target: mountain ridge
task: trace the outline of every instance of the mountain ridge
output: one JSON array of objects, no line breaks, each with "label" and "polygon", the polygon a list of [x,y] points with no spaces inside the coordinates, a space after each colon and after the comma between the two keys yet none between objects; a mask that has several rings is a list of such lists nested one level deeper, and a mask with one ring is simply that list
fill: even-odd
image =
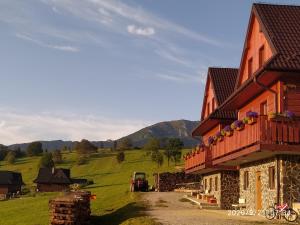
[{"label": "mountain ridge", "polygon": [[[198,125],[199,121],[193,121],[181,119],[181,120],[164,121],[148,126],[128,135],[116,140],[96,141],[90,141],[98,147],[104,146],[102,147],[108,148],[113,147],[115,141],[120,141],[125,138],[130,138],[134,147],[142,147],[146,143],[149,138],[157,138],[161,139],[168,138],[180,138],[184,143],[185,147],[191,147],[197,144],[198,142],[197,140],[191,137],[191,133],[194,128]],[[39,140],[42,144],[44,149],[51,151],[57,149],[61,149],[66,146],[67,148],[71,148],[75,145],[76,141],[72,141],[54,140],[49,141]],[[30,143],[22,143],[18,144],[7,145],[11,149],[15,149],[19,147],[24,151]]]}]

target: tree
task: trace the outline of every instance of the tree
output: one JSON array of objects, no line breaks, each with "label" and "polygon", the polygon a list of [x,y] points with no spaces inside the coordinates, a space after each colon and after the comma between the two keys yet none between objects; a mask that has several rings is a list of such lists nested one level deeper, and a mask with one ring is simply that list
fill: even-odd
[{"label": "tree", "polygon": [[125,159],[125,153],[122,151],[118,152],[118,154],[116,156],[117,161],[118,163],[122,163]]},{"label": "tree", "polygon": [[120,140],[118,144],[118,149],[121,150],[128,150],[132,148],[132,143],[131,139],[127,138],[124,138]]},{"label": "tree", "polygon": [[156,163],[158,167],[162,165],[164,161],[163,155],[162,153],[158,151],[153,151],[151,157],[152,161]]},{"label": "tree", "polygon": [[158,139],[152,138],[148,140],[148,141],[144,146],[144,150],[145,150],[147,155],[150,155],[152,161],[156,163],[157,163],[158,167],[162,165],[163,163],[163,157],[162,153],[159,152],[160,146],[160,141]]},{"label": "tree", "polygon": [[13,151],[9,151],[6,156],[5,159],[6,160],[8,164],[14,164],[16,159],[16,155]]},{"label": "tree", "polygon": [[83,155],[88,156],[92,153],[97,152],[97,147],[87,140],[86,139],[82,139],[84,140],[81,140],[81,142],[76,142],[75,146],[74,148],[76,152],[80,155]]},{"label": "tree", "polygon": [[104,142],[102,141],[100,141],[100,149],[103,149],[104,147]]},{"label": "tree", "polygon": [[54,162],[52,156],[52,154],[50,153],[44,153],[40,160],[39,164],[39,168],[50,168],[54,167]]},{"label": "tree", "polygon": [[168,148],[167,147],[164,151],[164,155],[166,156],[168,162],[168,166],[169,168],[169,163],[172,157],[172,150]]},{"label": "tree", "polygon": [[147,155],[152,155],[152,153],[158,151],[160,148],[160,144],[159,140],[155,138],[152,138],[148,140],[146,144],[145,144],[143,148],[146,152]]},{"label": "tree", "polygon": [[0,145],[0,161],[4,160],[8,152],[8,148],[5,146],[1,144]]},{"label": "tree", "polygon": [[168,157],[168,164],[169,166],[169,161],[171,158],[174,162],[176,167],[176,163],[180,161],[181,157],[181,151],[184,145],[182,141],[178,138],[170,138],[168,141],[166,149],[166,151],[170,157],[169,159]]},{"label": "tree", "polygon": [[52,153],[52,157],[55,164],[59,164],[62,163],[63,160],[61,151],[58,149],[56,151],[55,149]]},{"label": "tree", "polygon": [[42,143],[40,142],[33,142],[29,144],[27,148],[27,155],[30,156],[35,156],[39,155],[43,153]]},{"label": "tree", "polygon": [[113,146],[112,150],[116,150],[117,148],[117,141],[113,141]]},{"label": "tree", "polygon": [[85,139],[84,139],[80,141],[82,142],[76,142],[74,146],[74,149],[77,153],[77,162],[76,160],[77,165],[81,165],[86,163],[91,153],[97,152],[97,147],[87,140]]},{"label": "tree", "polygon": [[25,153],[22,151],[20,147],[16,147],[14,151],[15,152],[15,156],[16,158],[20,158],[25,156]]}]

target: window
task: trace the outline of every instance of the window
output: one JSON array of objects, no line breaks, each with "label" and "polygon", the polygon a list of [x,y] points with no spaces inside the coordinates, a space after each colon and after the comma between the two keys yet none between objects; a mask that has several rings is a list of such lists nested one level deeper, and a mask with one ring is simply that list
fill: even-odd
[{"label": "window", "polygon": [[215,100],[216,99],[212,98],[212,112],[214,112],[215,108]]},{"label": "window", "polygon": [[210,178],[209,181],[209,188],[211,192],[212,189],[212,178]]},{"label": "window", "polygon": [[271,167],[269,167],[269,188],[271,189],[275,189],[275,167],[273,166]]},{"label": "window", "polygon": [[252,71],[253,67],[252,69],[253,65],[253,60],[251,57],[248,61],[248,78],[250,78],[252,74],[253,70]]},{"label": "window", "polygon": [[260,104],[260,114],[263,115],[267,115],[268,114],[267,101],[263,102]]},{"label": "window", "polygon": [[260,68],[263,64],[265,60],[265,51],[264,44],[259,50],[259,66]]},{"label": "window", "polygon": [[218,191],[218,177],[215,177],[215,191]]},{"label": "window", "polygon": [[207,190],[207,179],[204,179],[204,189]]},{"label": "window", "polygon": [[207,106],[207,115],[211,114],[210,113],[210,103],[208,101]]},{"label": "window", "polygon": [[243,186],[244,190],[247,190],[249,186],[249,171],[245,171],[244,174],[244,182]]}]

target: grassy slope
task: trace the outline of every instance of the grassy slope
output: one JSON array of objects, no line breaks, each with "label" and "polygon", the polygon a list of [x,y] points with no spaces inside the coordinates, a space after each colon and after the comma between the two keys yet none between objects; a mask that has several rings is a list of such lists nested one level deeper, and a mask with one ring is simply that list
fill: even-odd
[{"label": "grassy slope", "polygon": [[[129,183],[130,177],[133,171],[145,171],[149,176],[149,182],[153,185],[153,173],[163,171],[175,171],[174,166],[167,167],[167,163],[159,168],[147,158],[142,150],[126,151],[126,160],[121,164],[117,164],[114,153],[104,153],[93,155],[88,164],[80,166],[75,165],[75,154],[71,153],[64,153],[65,163],[58,167],[70,168],[72,177],[80,178],[81,177],[94,180],[95,184],[88,187],[88,190],[97,195],[97,200],[92,201],[92,208],[93,220],[95,224],[118,224],[127,221],[123,224],[135,224],[131,218],[139,217],[136,224],[151,224],[144,216],[137,213],[144,207],[135,201],[138,199],[139,193],[129,193]],[[25,196],[20,199],[5,201],[0,202],[0,225],[44,225],[48,224],[49,217],[48,208],[48,202],[49,198],[59,195],[59,193],[42,193],[32,197]],[[35,178],[37,174],[37,164],[40,158],[38,157],[20,159],[15,165],[7,165],[1,161],[0,166],[0,170],[9,170],[22,172],[23,179],[27,186],[33,186],[32,182]]]}]

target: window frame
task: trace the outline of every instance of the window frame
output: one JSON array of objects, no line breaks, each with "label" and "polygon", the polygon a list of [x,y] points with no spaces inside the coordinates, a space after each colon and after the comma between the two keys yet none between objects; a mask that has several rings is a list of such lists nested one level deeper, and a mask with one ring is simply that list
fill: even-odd
[{"label": "window frame", "polygon": [[275,166],[270,166],[268,169],[268,175],[269,181],[268,179],[269,188],[270,190],[274,190],[275,188]]},{"label": "window frame", "polygon": [[264,64],[265,60],[265,47],[263,44],[259,49],[259,68]]},{"label": "window frame", "polygon": [[244,171],[243,177],[244,175],[243,179],[244,177],[243,182],[244,180],[243,186],[243,190],[247,190],[249,187],[249,171]]},{"label": "window frame", "polygon": [[252,76],[253,72],[253,57],[250,57],[247,62],[247,68],[248,78],[250,78]]}]

